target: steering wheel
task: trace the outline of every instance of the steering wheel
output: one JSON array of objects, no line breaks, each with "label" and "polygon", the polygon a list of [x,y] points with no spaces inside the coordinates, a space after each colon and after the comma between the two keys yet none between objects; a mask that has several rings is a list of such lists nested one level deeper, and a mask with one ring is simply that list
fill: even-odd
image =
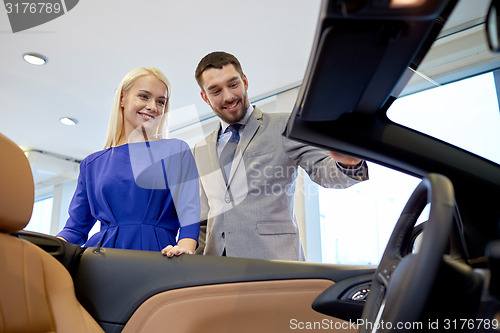
[{"label": "steering wheel", "polygon": [[[407,203],[393,231],[373,279],[361,319],[358,323],[359,332],[363,333],[372,332],[399,332],[410,331],[415,328],[428,298],[437,275],[452,227],[454,206],[454,193],[452,183],[447,177],[437,174],[428,174],[415,189]],[[416,253],[412,253],[405,256],[410,245],[412,230],[418,218],[429,202],[430,208],[429,218],[425,225],[419,247]]]}]

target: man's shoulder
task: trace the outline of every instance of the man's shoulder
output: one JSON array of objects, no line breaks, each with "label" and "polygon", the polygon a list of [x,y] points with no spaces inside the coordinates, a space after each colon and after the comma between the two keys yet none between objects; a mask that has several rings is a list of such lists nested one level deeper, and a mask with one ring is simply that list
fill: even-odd
[{"label": "man's shoulder", "polygon": [[289,120],[287,119],[291,116],[290,115],[289,113],[281,112],[262,112],[262,114],[263,118],[267,118],[271,120]]},{"label": "man's shoulder", "polygon": [[291,114],[279,112],[263,112],[262,115],[262,122],[270,126],[280,127],[284,128]]}]

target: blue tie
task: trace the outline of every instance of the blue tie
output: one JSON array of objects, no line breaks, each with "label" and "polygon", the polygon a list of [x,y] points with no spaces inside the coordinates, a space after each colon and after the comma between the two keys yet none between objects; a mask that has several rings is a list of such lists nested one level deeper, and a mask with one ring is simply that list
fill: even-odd
[{"label": "blue tie", "polygon": [[220,155],[219,159],[221,168],[222,168],[226,183],[228,183],[231,166],[240,137],[239,130],[242,125],[240,124],[231,124],[225,131],[226,134],[229,130],[232,134],[229,140],[224,147]]}]

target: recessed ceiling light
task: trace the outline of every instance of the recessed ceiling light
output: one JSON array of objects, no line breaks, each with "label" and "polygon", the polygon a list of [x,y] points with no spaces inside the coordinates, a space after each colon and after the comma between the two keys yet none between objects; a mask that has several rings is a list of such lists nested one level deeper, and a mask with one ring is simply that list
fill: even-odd
[{"label": "recessed ceiling light", "polygon": [[66,117],[62,117],[61,119],[60,117],[60,122],[65,125],[72,126],[76,125],[78,122],[79,121],[73,118]]},{"label": "recessed ceiling light", "polygon": [[34,53],[27,53],[23,54],[23,59],[27,62],[34,65],[43,65],[47,62],[47,58],[42,55]]}]

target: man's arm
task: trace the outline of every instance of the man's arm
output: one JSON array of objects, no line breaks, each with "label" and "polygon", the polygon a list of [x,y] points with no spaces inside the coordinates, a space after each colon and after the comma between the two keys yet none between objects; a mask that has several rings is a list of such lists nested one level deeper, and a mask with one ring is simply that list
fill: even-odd
[{"label": "man's arm", "polygon": [[200,230],[198,242],[198,246],[195,251],[195,254],[199,254],[203,255],[206,242],[206,236],[207,220],[204,220],[200,222]]},{"label": "man's arm", "polygon": [[284,137],[283,138],[283,145],[288,157],[305,170],[313,181],[321,186],[329,188],[347,188],[361,181],[369,179],[368,174],[368,167],[365,161],[360,159],[329,151],[312,146]]},{"label": "man's arm", "polygon": [[208,199],[204,190],[203,185],[200,178],[199,184],[200,188],[200,229],[198,241],[198,246],[195,251],[195,254],[203,254],[206,243],[206,231],[207,227],[208,209]]}]

